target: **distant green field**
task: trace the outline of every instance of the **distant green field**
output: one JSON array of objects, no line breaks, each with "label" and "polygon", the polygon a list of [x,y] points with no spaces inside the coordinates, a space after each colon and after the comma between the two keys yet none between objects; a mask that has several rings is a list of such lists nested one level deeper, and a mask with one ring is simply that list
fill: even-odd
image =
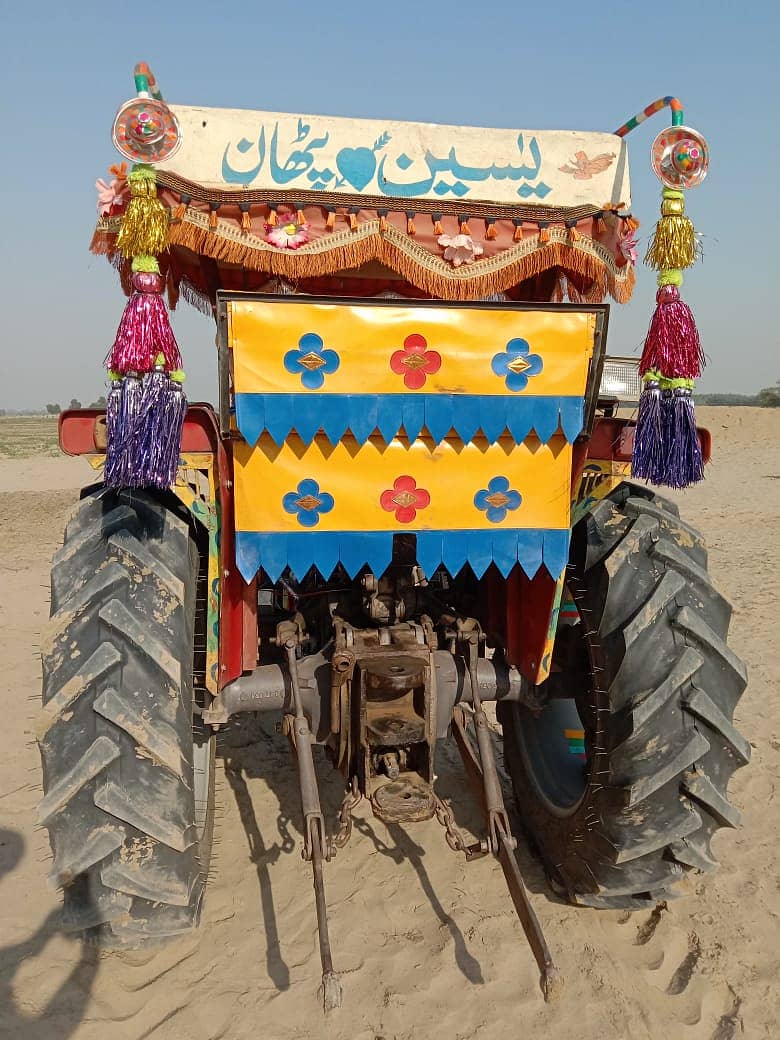
[{"label": "distant green field", "polygon": [[57,417],[39,416],[0,416],[0,458],[52,457],[59,454],[57,439]]}]

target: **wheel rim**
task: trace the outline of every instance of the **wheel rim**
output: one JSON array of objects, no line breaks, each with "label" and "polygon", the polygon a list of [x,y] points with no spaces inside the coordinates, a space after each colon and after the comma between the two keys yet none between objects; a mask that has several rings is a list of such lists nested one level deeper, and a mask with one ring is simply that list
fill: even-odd
[{"label": "wheel rim", "polygon": [[[577,653],[571,655],[556,677],[559,696],[551,697],[540,712],[534,713],[518,703],[512,705],[515,738],[527,776],[537,796],[551,814],[561,817],[573,815],[582,803],[591,780],[591,734],[580,710],[595,705],[594,681],[594,656],[597,650],[585,630],[575,604],[582,594],[571,578],[564,588],[569,595],[568,610],[561,609],[556,636],[556,650],[561,647],[560,632],[566,628],[571,629]],[[546,684],[542,684],[539,691],[544,693]],[[554,654],[553,663],[559,663]]]},{"label": "wheel rim", "polygon": [[536,716],[520,705],[513,705],[516,739],[525,770],[540,799],[554,815],[565,816],[573,814],[581,803],[588,786],[588,768],[584,746],[584,729],[574,698],[559,698],[551,702]]}]

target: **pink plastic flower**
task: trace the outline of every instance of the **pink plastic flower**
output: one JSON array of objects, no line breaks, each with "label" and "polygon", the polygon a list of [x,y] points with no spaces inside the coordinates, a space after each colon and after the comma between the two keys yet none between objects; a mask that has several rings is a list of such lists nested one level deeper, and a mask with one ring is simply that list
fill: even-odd
[{"label": "pink plastic flower", "polygon": [[100,216],[105,216],[109,214],[114,206],[120,205],[123,200],[123,195],[126,189],[127,184],[126,179],[115,178],[109,184],[100,178],[94,183],[98,193],[97,206],[97,211]]},{"label": "pink plastic flower", "polygon": [[282,217],[281,222],[274,226],[266,224],[266,240],[276,247],[284,249],[295,249],[309,241],[309,225],[305,223],[299,223],[292,219]]},{"label": "pink plastic flower", "polygon": [[444,248],[444,259],[452,262],[454,267],[472,263],[475,259],[483,253],[483,247],[473,242],[472,236],[465,234],[458,234],[453,236],[443,235],[438,238],[438,244]]},{"label": "pink plastic flower", "polygon": [[619,243],[620,249],[623,256],[628,262],[635,265],[638,259],[638,244],[636,238],[636,232],[630,231]]}]

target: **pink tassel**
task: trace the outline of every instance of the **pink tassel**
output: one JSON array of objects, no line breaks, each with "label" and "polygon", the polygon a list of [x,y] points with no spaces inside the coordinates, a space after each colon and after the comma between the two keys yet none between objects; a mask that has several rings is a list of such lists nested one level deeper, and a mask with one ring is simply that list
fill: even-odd
[{"label": "pink tassel", "polygon": [[127,304],[119,325],[114,343],[105,360],[106,367],[110,370],[124,375],[131,372],[144,373],[152,371],[159,355],[163,355],[166,371],[177,370],[182,367],[181,355],[170,323],[167,309],[162,296],[163,281],[160,275],[147,273],[136,273],[133,277],[134,291]]},{"label": "pink tassel", "polygon": [[649,326],[640,363],[640,374],[644,374],[650,370],[657,370],[667,378],[681,378],[694,379],[698,377],[705,362],[699,336],[691,309],[681,300],[678,288],[672,284],[659,288],[656,296],[657,306]]}]

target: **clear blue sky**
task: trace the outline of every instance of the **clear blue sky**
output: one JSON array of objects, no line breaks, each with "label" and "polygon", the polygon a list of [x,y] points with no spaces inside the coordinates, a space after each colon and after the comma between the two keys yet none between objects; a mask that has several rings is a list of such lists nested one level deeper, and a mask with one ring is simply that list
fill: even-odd
[{"label": "clear blue sky", "polygon": [[[780,379],[777,337],[780,284],[778,104],[780,100],[780,6],[773,0],[743,3],[695,0],[678,3],[518,3],[514,0],[371,3],[281,3],[180,0],[175,3],[2,2],[2,223],[0,335],[4,372],[0,393],[2,407],[37,406],[76,395],[86,402],[103,391],[102,361],[125,302],[109,264],[87,251],[95,214],[94,182],[117,158],[108,136],[116,107],[133,94],[132,69],[138,59],[149,62],[167,99],[180,103],[519,128],[612,129],[660,95],[677,94],[684,103],[687,121],[709,137],[712,167],[705,184],[688,195],[688,211],[704,237],[705,261],[687,273],[684,296],[693,307],[710,361],[701,390],[751,392]],[[190,399],[215,398],[214,330],[210,321],[180,303],[174,322],[186,362]],[[648,148],[664,117],[659,115],[629,136],[634,211],[642,221],[641,236],[650,233],[658,213],[659,187],[649,169]],[[610,350],[630,354],[641,344],[654,297],[653,273],[642,267],[632,303],[611,308]]]}]

